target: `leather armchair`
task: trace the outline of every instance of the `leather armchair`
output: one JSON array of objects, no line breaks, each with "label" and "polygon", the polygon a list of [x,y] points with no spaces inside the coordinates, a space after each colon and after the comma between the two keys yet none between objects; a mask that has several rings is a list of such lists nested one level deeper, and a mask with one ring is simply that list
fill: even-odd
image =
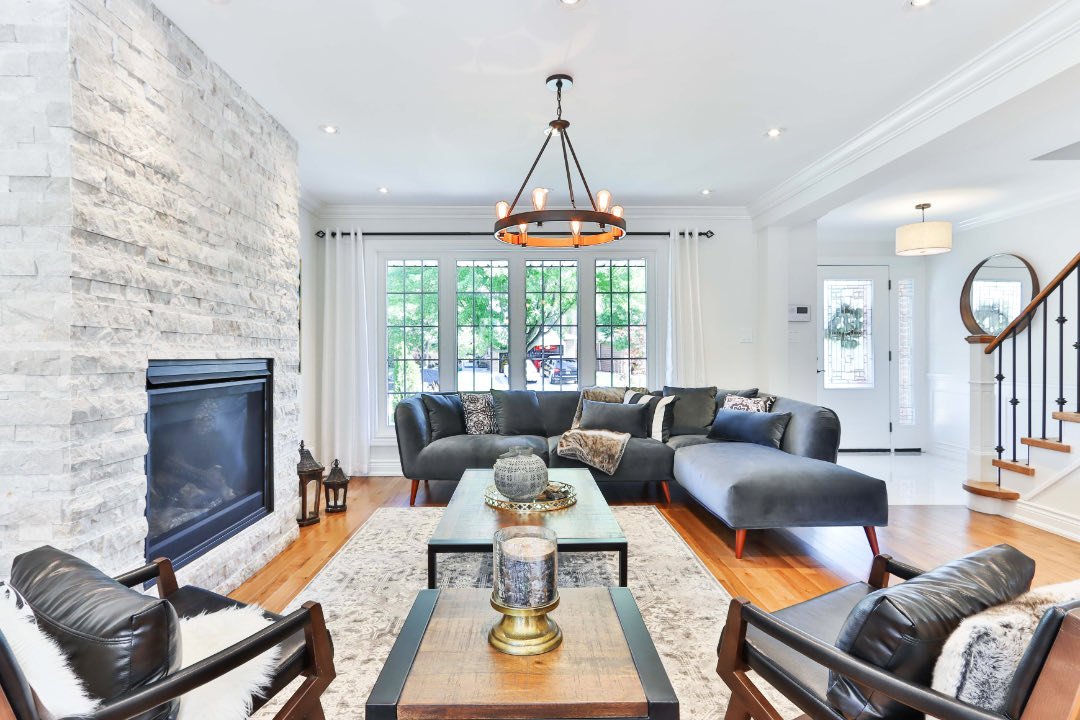
[{"label": "leather armchair", "polygon": [[[167,718],[175,717],[177,704],[173,701],[182,695],[223,675],[276,646],[280,648],[280,659],[270,686],[263,695],[253,697],[253,708],[257,709],[301,675],[305,679],[277,714],[274,720],[324,720],[320,698],[335,676],[331,641],[320,604],[309,602],[287,616],[265,613],[274,623],[255,634],[189,667],[171,673],[106,702],[93,714],[84,718],[63,720],[127,720],[168,709]],[[159,597],[167,601],[181,618],[243,604],[212,592],[189,586],[179,587],[170,560],[159,559],[141,568],[114,578],[117,583],[130,588],[156,579]],[[0,636],[0,718],[19,720],[42,720],[36,710],[31,691],[4,638]]]},{"label": "leather armchair", "polygon": [[[879,554],[874,561],[868,582],[856,583],[774,613],[764,611],[743,598],[732,599],[718,650],[717,672],[732,691],[725,720],[780,720],[780,715],[747,673],[752,670],[800,708],[811,720],[845,720],[851,717],[883,718],[932,717],[942,720],[1020,720],[1065,614],[1058,607],[1047,612],[1012,681],[1007,708],[1001,713],[986,711],[935,691],[925,684],[909,680],[841,649],[833,639],[857,608],[866,606],[863,600],[889,585],[890,575],[906,581],[925,575],[922,571]],[[881,713],[867,705],[853,715],[834,702],[839,681],[855,685],[887,711]],[[1009,558],[1015,586],[1031,581],[1027,568]]]}]

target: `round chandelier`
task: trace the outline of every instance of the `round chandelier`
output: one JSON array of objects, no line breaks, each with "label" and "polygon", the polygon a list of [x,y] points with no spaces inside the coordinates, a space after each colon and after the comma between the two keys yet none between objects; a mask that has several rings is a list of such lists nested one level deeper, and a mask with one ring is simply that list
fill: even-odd
[{"label": "round chandelier", "polygon": [[[573,78],[565,74],[556,74],[547,78],[547,87],[556,93],[557,115],[549,124],[544,141],[525,178],[512,202],[501,201],[496,204],[495,237],[502,242],[523,247],[574,248],[603,244],[616,240],[626,235],[626,223],[621,205],[612,205],[612,194],[606,190],[599,190],[594,196],[586,179],[568,133],[569,121],[562,119],[562,91],[572,88]],[[548,208],[548,188],[536,188],[531,192],[532,210],[514,212],[530,179],[552,138],[557,136],[561,145],[570,204],[570,208]],[[572,179],[571,158],[591,207],[584,209],[578,208]]]}]

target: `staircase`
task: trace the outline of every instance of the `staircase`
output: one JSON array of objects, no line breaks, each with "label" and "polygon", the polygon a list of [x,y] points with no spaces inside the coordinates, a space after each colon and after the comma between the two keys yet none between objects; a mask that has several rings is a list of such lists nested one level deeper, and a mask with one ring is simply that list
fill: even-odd
[{"label": "staircase", "polygon": [[[994,385],[993,399],[981,406],[973,399],[972,424],[981,423],[983,428],[972,427],[973,448],[979,435],[997,438],[988,463],[969,462],[969,479],[963,487],[974,496],[969,504],[973,509],[1006,515],[1080,539],[1080,347],[1080,254],[1076,255],[997,337],[968,338],[986,358],[972,358],[973,387]],[[980,382],[978,372],[990,376]]]}]

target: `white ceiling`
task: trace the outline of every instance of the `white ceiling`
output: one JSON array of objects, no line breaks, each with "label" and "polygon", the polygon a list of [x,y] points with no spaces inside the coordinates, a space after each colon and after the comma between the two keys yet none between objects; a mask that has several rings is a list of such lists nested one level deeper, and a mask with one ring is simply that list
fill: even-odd
[{"label": "white ceiling", "polygon": [[[992,218],[999,212],[1011,212],[1068,199],[1080,199],[1080,157],[1073,151],[1055,152],[1074,145],[1080,137],[1080,66],[1076,66],[915,150],[863,182],[866,194],[828,213],[821,222],[825,228],[891,229],[920,218],[913,205],[924,201],[933,203],[926,219],[948,219],[962,226]],[[1051,154],[1062,159],[1036,159]]]},{"label": "white ceiling", "polygon": [[[626,205],[745,205],[883,116],[1052,5],[1057,0],[938,0],[927,8],[913,9],[906,0],[587,0],[573,9],[553,0],[383,0],[230,0],[156,0],[156,4],[289,129],[299,142],[304,194],[316,202],[366,204],[488,204],[513,194],[539,147],[555,101],[542,82],[551,71],[570,71],[578,82],[563,102],[575,144],[592,188],[608,187]],[[562,169],[552,153],[533,184],[563,188]],[[778,124],[789,131],[777,141],[765,139],[764,130]],[[324,122],[341,126],[339,136],[327,136],[318,129]],[[392,188],[389,196],[376,193],[379,185]]]}]

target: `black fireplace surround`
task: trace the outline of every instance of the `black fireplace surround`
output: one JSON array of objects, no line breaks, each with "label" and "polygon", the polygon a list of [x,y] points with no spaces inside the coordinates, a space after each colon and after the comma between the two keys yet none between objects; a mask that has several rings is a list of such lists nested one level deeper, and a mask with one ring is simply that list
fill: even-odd
[{"label": "black fireplace surround", "polygon": [[148,411],[145,419],[149,448],[146,460],[147,492],[146,513],[149,529],[146,541],[146,558],[168,557],[176,568],[188,563],[273,511],[273,383],[273,361],[269,359],[235,360],[151,360],[147,372]]}]

